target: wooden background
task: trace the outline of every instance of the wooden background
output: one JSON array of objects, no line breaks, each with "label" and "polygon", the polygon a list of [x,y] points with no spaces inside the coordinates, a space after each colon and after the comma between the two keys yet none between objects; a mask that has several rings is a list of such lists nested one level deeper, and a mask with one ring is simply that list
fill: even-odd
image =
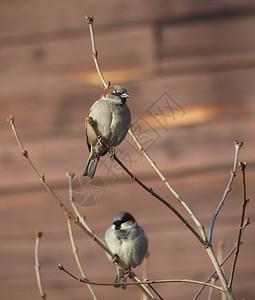
[{"label": "wooden background", "polygon": [[[88,155],[84,137],[84,119],[91,105],[102,93],[92,58],[88,27],[84,19],[85,14],[94,15],[97,47],[100,63],[106,79],[125,86],[132,97],[128,101],[131,112],[134,130],[159,167],[201,220],[208,232],[211,218],[227,186],[234,157],[234,139],[245,141],[240,153],[240,160],[247,161],[247,195],[250,201],[246,212],[252,222],[244,234],[234,281],[234,293],[237,299],[255,299],[255,227],[254,223],[255,161],[254,152],[255,104],[254,100],[255,86],[255,2],[250,0],[178,1],[117,1],[15,0],[0,2],[0,90],[1,112],[0,141],[0,261],[0,299],[39,299],[34,270],[34,231],[39,230],[44,232],[40,250],[43,283],[48,300],[92,299],[87,288],[57,269],[58,262],[79,276],[71,250],[64,213],[39,183],[22,156],[6,119],[13,112],[17,128],[25,147],[40,173],[44,174],[56,193],[68,205],[68,182],[65,176],[66,171],[76,173],[74,190],[80,211],[98,236],[102,238],[115,213],[120,210],[131,211],[150,238],[149,279],[171,279],[182,278],[205,280],[213,268],[206,252],[174,215],[133,182],[107,156],[101,160],[94,182],[89,182],[81,177]],[[216,223],[213,241],[216,253],[219,241],[225,241],[225,256],[235,244],[240,216],[242,196],[241,174],[239,169],[232,189]],[[78,229],[73,229],[87,276],[92,280],[110,283],[115,277],[115,267],[109,263],[101,250]],[[143,181],[179,208],[175,200],[134,146],[128,135],[118,150],[119,157]],[[199,287],[186,284],[163,284],[154,286],[164,299],[192,299]],[[139,294],[134,286],[125,290],[108,287],[95,287],[99,299],[139,299]],[[228,279],[232,260],[224,267]],[[215,292],[213,299],[220,299],[220,294]],[[200,298],[207,299],[208,289]],[[141,268],[135,270],[140,277]]]}]

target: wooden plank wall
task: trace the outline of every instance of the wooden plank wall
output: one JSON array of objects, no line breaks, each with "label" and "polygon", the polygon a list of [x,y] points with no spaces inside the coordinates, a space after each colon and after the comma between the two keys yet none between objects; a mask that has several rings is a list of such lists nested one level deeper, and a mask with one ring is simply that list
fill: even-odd
[{"label": "wooden plank wall", "polygon": [[[68,204],[68,190],[65,171],[76,172],[75,190],[81,211],[101,238],[117,210],[131,210],[150,238],[150,279],[181,278],[205,279],[212,269],[204,251],[176,218],[133,183],[123,173],[107,156],[102,159],[97,172],[97,183],[90,183],[81,177],[88,155],[84,137],[84,119],[91,105],[102,93],[92,58],[90,37],[84,14],[95,16],[95,32],[100,64],[107,80],[125,85],[131,96],[129,102],[134,130],[164,173],[201,218],[208,231],[212,215],[227,184],[234,154],[233,142],[236,138],[245,142],[239,159],[248,161],[247,180],[249,203],[247,215],[254,219],[255,141],[254,137],[255,51],[255,2],[251,0],[172,1],[132,1],[120,0],[100,1],[35,0],[17,1],[0,1],[0,93],[1,115],[0,138],[0,240],[1,271],[0,299],[39,299],[33,265],[34,230],[44,231],[40,259],[43,265],[43,280],[48,299],[90,299],[86,288],[58,271],[57,264],[61,262],[77,275],[70,247],[63,213],[37,181],[21,155],[6,119],[13,112],[18,130],[24,144],[40,173],[44,173],[57,194]],[[244,236],[237,268],[234,290],[237,299],[255,299],[254,277],[255,263],[255,229],[253,221]],[[225,243],[225,255],[233,246],[236,239],[242,195],[241,177],[239,173],[215,230],[214,245],[222,239]],[[75,229],[76,239],[90,280],[109,282],[115,277],[115,269],[95,245]],[[117,152],[131,170],[170,201],[174,201],[127,137]],[[177,285],[157,285],[157,289],[164,299],[192,299],[198,287]],[[129,288],[125,291],[112,288],[96,287],[99,299],[138,299],[136,288]],[[231,262],[225,268],[228,277]],[[215,293],[214,299],[221,299],[220,293]],[[207,291],[201,299],[207,298]]]}]

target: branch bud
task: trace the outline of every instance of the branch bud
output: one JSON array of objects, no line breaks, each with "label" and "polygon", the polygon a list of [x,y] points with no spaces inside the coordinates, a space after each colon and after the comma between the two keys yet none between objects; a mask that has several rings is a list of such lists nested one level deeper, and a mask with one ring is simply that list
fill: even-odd
[{"label": "branch bud", "polygon": [[36,231],[35,234],[36,237],[40,239],[42,237],[43,233],[43,232]]},{"label": "branch bud", "polygon": [[85,15],[85,18],[86,20],[89,25],[92,24],[94,19],[93,16],[91,16]]},{"label": "branch bud", "polygon": [[7,117],[7,122],[9,123],[13,123],[14,121],[14,116],[12,112],[9,117],[8,119]]}]

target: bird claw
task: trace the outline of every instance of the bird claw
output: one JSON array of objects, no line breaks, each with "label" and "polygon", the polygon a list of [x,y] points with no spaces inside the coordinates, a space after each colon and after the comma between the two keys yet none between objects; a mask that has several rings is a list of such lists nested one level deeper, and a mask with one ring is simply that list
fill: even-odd
[{"label": "bird claw", "polygon": [[86,116],[86,122],[91,125],[93,125],[93,118],[89,116]]},{"label": "bird claw", "polygon": [[115,263],[119,262],[119,258],[117,254],[115,254],[113,258],[113,263]]},{"label": "bird claw", "polygon": [[86,121],[90,126],[91,124],[91,126],[94,131],[96,135],[98,140],[98,144],[103,144],[103,139],[101,135],[98,135],[96,130],[94,126],[94,122],[92,117],[88,116],[86,116]]},{"label": "bird claw", "polygon": [[110,147],[108,153],[109,151],[109,155],[111,159],[113,159],[115,155],[115,149],[112,147]]},{"label": "bird claw", "polygon": [[99,135],[97,136],[98,142],[98,144],[102,144],[103,143],[103,139],[101,135]]},{"label": "bird claw", "polygon": [[129,276],[130,278],[132,274],[131,270],[127,270],[124,275],[124,277],[126,280]]}]

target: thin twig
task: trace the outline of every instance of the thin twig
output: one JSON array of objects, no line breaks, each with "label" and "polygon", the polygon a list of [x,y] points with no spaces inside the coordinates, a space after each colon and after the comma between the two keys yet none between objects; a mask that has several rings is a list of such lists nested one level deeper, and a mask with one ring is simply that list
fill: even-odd
[{"label": "thin twig", "polygon": [[237,241],[237,245],[236,250],[235,252],[232,266],[231,271],[229,283],[229,288],[233,289],[232,288],[232,285],[237,261],[241,240],[243,230],[244,222],[245,211],[247,204],[249,201],[250,200],[246,198],[246,184],[245,171],[247,163],[239,162],[239,168],[241,169],[242,173],[243,193],[243,199],[241,215],[240,221],[238,234]]},{"label": "thin twig", "polygon": [[[121,285],[125,284],[126,285],[135,285],[148,284],[152,285],[153,284],[172,283],[186,283],[198,285],[205,285],[209,287],[212,287],[217,290],[221,291],[224,290],[220,287],[209,283],[207,283],[200,281],[185,279],[173,279],[167,280],[149,280],[138,282],[130,282],[124,283],[122,282],[117,284]],[[91,282],[90,280],[90,284],[97,285],[101,285],[106,286],[108,285],[113,286],[111,285],[116,285],[116,283],[105,283]],[[82,280],[79,281],[83,282]],[[86,283],[85,281],[84,283]]]},{"label": "thin twig", "polygon": [[112,156],[112,158],[120,165],[125,172],[143,188],[153,196],[156,198],[170,209],[184,224],[195,236],[199,241],[200,243],[204,244],[204,242],[202,238],[200,236],[195,230],[183,217],[172,205],[160,196],[155,192],[154,193],[153,189],[148,187],[143,183],[133,174],[131,172],[117,157],[115,153],[113,151]]},{"label": "thin twig", "polygon": [[184,200],[175,190],[168,181],[163,174],[159,169],[140,143],[136,137],[132,129],[131,127],[128,132],[139,149],[155,171],[167,187],[185,209],[193,220],[196,225],[200,231],[202,237],[204,241],[205,244],[207,240],[206,235],[204,228],[204,227],[191,209]]},{"label": "thin twig", "polygon": [[[228,288],[226,279],[221,269],[216,257],[214,253],[210,242],[208,243],[206,235],[204,228],[201,223],[197,221],[193,213],[190,211],[192,217],[195,221],[201,233],[201,236],[197,233],[195,229],[180,215],[179,212],[174,209],[174,207],[155,193],[154,194],[153,190],[148,188],[131,173],[118,159],[116,160],[116,157],[114,153],[112,156],[134,180],[140,184],[143,188],[149,192],[163,203],[174,212],[191,231],[205,247],[206,250],[215,268],[224,288],[224,290],[229,299],[233,299],[233,296],[231,292]],[[92,49],[93,47],[94,41],[94,37],[93,28],[91,29],[92,24],[93,26],[93,18],[89,17],[86,17],[87,21],[90,26],[90,31],[92,39]],[[94,57],[95,63],[98,63],[97,58],[97,54],[95,51],[95,55]],[[105,81],[101,79],[104,85],[105,88],[107,86],[106,85]],[[99,69],[98,73],[99,71],[100,78],[101,76],[101,72]]]},{"label": "thin twig", "polygon": [[[153,286],[152,284],[148,283],[149,286],[159,298],[160,300],[164,300],[161,296]],[[147,279],[146,282],[148,281]]]},{"label": "thin twig", "polygon": [[[97,239],[103,243],[95,234],[90,228],[85,220],[85,217],[82,217],[77,208],[75,204],[74,198],[73,196],[72,181],[75,175],[74,173],[66,173],[66,175],[69,179],[69,196],[70,202],[75,213],[78,219],[88,231],[90,231]],[[139,282],[140,280],[133,272],[133,277],[135,281]],[[147,298],[148,296],[148,295],[142,291],[141,291]],[[147,292],[149,292],[150,291],[146,288],[148,287],[144,287]]]},{"label": "thin twig", "polygon": [[70,272],[65,269],[63,265],[59,263],[58,265],[58,269],[63,271],[67,274],[74,279],[78,281],[83,282],[83,279],[80,279],[74,275]]},{"label": "thin twig", "polygon": [[105,79],[104,78],[98,62],[98,53],[96,49],[95,42],[94,32],[93,27],[93,22],[94,20],[92,16],[90,16],[86,15],[85,18],[89,26],[91,39],[92,47],[93,54],[92,54],[95,64],[97,71],[103,84],[104,88],[108,87],[109,83],[106,83]]},{"label": "thin twig", "polygon": [[213,231],[216,219],[225,201],[228,194],[231,190],[231,186],[236,175],[236,171],[238,163],[238,159],[239,151],[243,144],[243,142],[241,142],[235,141],[235,152],[233,168],[231,172],[230,180],[229,181],[222,198],[213,216],[210,227],[209,238],[209,242],[211,245],[212,241]]},{"label": "thin twig", "polygon": [[[71,221],[70,217],[68,215],[67,217],[68,229],[71,243],[72,249],[75,259],[77,265],[83,279],[87,281],[89,281],[88,280],[82,267],[81,264],[78,252],[78,247],[75,246],[75,244],[72,230]],[[87,285],[87,286],[94,300],[97,300],[97,298],[93,288],[88,282]]]},{"label": "thin twig", "polygon": [[234,300],[234,297],[231,289],[228,288],[228,283],[224,273],[219,262],[216,257],[215,252],[214,254],[213,248],[211,244],[209,244],[206,248],[207,253],[216,271],[222,285],[222,289],[223,289],[226,295],[228,300]]},{"label": "thin twig", "polygon": [[[72,207],[76,215],[79,220],[87,230],[91,232],[94,236],[95,235],[94,233],[88,225],[86,221],[85,222],[85,217],[82,217],[77,208],[75,204],[74,197],[73,198],[73,193],[72,182],[75,175],[74,173],[70,173],[66,172],[66,176],[68,177],[69,181],[69,199]],[[100,240],[98,237],[97,238]],[[101,242],[103,243],[102,240]]]},{"label": "thin twig", "polygon": [[[234,252],[236,248],[236,245],[235,245],[228,254],[225,258],[220,265],[221,266],[223,266],[225,262],[229,259]],[[194,297],[193,300],[197,300],[200,295],[206,286],[201,287],[200,289]],[[214,270],[208,277],[206,281],[205,282],[207,283],[218,273]]]},{"label": "thin twig", "polygon": [[194,229],[183,217],[174,207],[156,193],[150,188],[149,188],[144,184],[126,168],[124,164],[118,159],[113,151],[110,156],[125,170],[128,175],[147,191],[174,212],[175,214],[187,227],[196,237],[205,247],[205,248],[218,275],[222,284],[224,292],[225,292],[229,300],[235,299],[234,298],[231,291],[228,287],[228,284],[224,274],[217,259],[215,255],[211,244],[205,243],[203,239],[200,236]]},{"label": "thin twig", "polygon": [[[220,287],[212,284],[194,280],[186,279],[169,279],[171,280],[165,279],[167,280],[149,280],[137,282],[130,282],[110,283],[106,283],[89,281],[90,285],[107,286],[121,285],[125,284],[127,286],[137,285],[152,284],[173,283],[185,283],[199,285],[204,285],[210,287],[212,287],[217,290],[221,291],[224,290]],[[80,279],[65,269],[63,265],[61,264],[59,264],[59,269],[63,271],[76,280],[81,282],[83,283],[87,283],[87,281],[82,279]]]},{"label": "thin twig", "polygon": [[[225,263],[232,255],[235,251],[236,249],[236,245],[235,245],[224,259],[220,265],[222,267]],[[197,293],[192,300],[197,300],[200,295],[206,286],[202,286],[198,292]],[[204,282],[208,283],[212,278],[213,277],[215,276],[217,272],[214,270],[208,277],[206,281]],[[243,233],[245,229],[250,223],[250,222],[249,218],[247,218],[244,224],[243,229]]]},{"label": "thin twig", "polygon": [[[145,280],[147,278],[148,278],[149,261],[149,254],[148,251],[144,258],[143,263],[142,265],[143,269],[142,279]],[[140,299],[145,300],[146,300],[146,296],[143,294],[141,294]]]},{"label": "thin twig", "polygon": [[44,292],[42,284],[40,271],[41,265],[39,262],[39,250],[40,240],[42,236],[42,232],[36,232],[35,235],[36,239],[35,246],[35,269],[37,281],[39,291],[40,295],[41,298],[46,300],[46,294]]},{"label": "thin twig", "polygon": [[[203,244],[210,258],[219,277],[225,292],[228,298],[229,299],[233,299],[233,297],[232,293],[228,288],[228,286],[227,281],[218,261],[214,253],[212,246],[210,242],[208,242],[206,234],[203,226],[183,200],[167,182],[165,178],[162,174],[158,169],[155,164],[150,158],[136,138],[132,131],[133,130],[129,130],[129,133],[139,148],[150,163],[151,165],[156,171],[160,177],[167,185],[170,190],[177,198],[182,205],[183,205],[197,225],[200,231],[202,238],[197,234],[199,236],[200,240]],[[130,174],[129,175],[132,177]]]},{"label": "thin twig", "polygon": [[[106,149],[106,147],[104,144],[103,138],[99,135],[95,126],[94,125],[93,118],[91,117],[87,117],[86,120],[86,122],[88,122],[92,128],[98,140],[99,145],[101,143]],[[76,213],[78,217],[80,216],[76,207],[74,203],[74,199],[72,193],[71,193],[72,191],[70,187],[70,199],[70,200],[73,207],[75,211],[77,211]],[[109,153],[110,151],[110,157],[113,158],[115,157],[115,160],[118,159],[115,154],[114,148],[110,148]],[[70,184],[69,186],[71,186],[72,182],[72,179],[74,175],[73,176],[69,173],[67,173],[67,176],[69,176],[69,180]],[[149,284],[148,284],[153,291],[161,298],[161,297],[155,289]],[[143,292],[144,297],[148,297],[144,294]],[[146,261],[146,260],[147,259],[143,260]],[[144,276],[143,278],[145,278]]]},{"label": "thin twig", "polygon": [[[210,287],[208,295],[208,300],[211,300],[212,298],[213,293],[213,289],[214,288]],[[216,281],[215,277],[212,277],[211,281],[211,285],[212,283],[214,285]]]},{"label": "thin twig", "polygon": [[[224,242],[222,241],[221,240],[218,244],[218,249],[217,247],[218,252],[217,254],[217,258],[219,262],[221,267],[222,267],[222,271],[224,272],[224,270],[222,266],[223,257],[224,253],[223,254],[224,248]],[[214,284],[215,284],[218,278],[218,276],[215,271],[215,275],[211,277],[211,283]],[[208,300],[211,300],[213,295],[213,289],[210,287],[208,295]],[[226,300],[226,295],[224,291],[222,291],[222,299]]]},{"label": "thin twig", "polygon": [[[191,231],[202,244],[205,245],[204,241],[196,231],[182,216],[172,205],[156,193],[154,192],[152,188],[149,188],[144,184],[133,174],[131,172],[117,157],[113,148],[111,148],[110,155],[110,157],[116,161],[130,177],[134,180],[147,191],[152,195],[159,200],[176,214],[177,217],[183,222],[185,226],[189,228]],[[91,126],[94,131],[96,136],[99,137],[98,133],[93,123],[93,119],[91,118],[88,120],[86,120]],[[100,139],[99,143],[103,143],[103,139]],[[71,195],[69,199],[72,199]],[[133,134],[131,130],[129,131]],[[200,221],[199,224],[201,225]]]},{"label": "thin twig", "polygon": [[[28,153],[24,148],[18,135],[14,122],[14,117],[12,113],[9,118],[7,120],[10,124],[17,142],[21,150],[23,155],[31,168],[40,182],[58,204],[63,210],[73,221],[77,226],[91,238],[107,253],[114,259],[115,255],[90,231],[85,227],[83,225],[80,221],[79,218],[75,218],[74,216],[62,202],[56,195],[49,185],[46,183],[44,175],[40,175],[39,173],[30,159]],[[143,292],[147,294],[147,296],[151,299],[155,299],[155,298],[150,292],[146,286],[142,285],[138,285],[139,289],[143,290]],[[128,271],[121,263],[120,261],[116,261],[116,263],[122,270],[125,274]],[[137,281],[141,281],[140,280],[137,276],[132,276],[131,280]]]},{"label": "thin twig", "polygon": [[113,152],[111,156],[127,173],[127,174],[141,186],[152,195],[159,200],[175,213],[176,215],[190,230],[199,240],[205,247],[206,250],[215,268],[223,286],[223,289],[229,299],[234,299],[231,291],[228,287],[227,281],[218,261],[215,255],[211,244],[207,244],[205,245],[203,240],[199,235],[193,228],[182,216],[178,211],[165,200],[157,194],[150,188],[149,188],[144,184],[126,168],[124,164],[117,158],[114,152]]},{"label": "thin twig", "polygon": [[[218,244],[218,252],[217,256],[220,264],[222,264],[222,262],[224,258],[224,253],[225,243],[222,241],[221,240]],[[223,291],[221,294],[221,300],[226,300],[226,295]],[[224,273],[224,269],[222,266],[222,270]],[[218,279],[217,277],[216,280]]]}]

